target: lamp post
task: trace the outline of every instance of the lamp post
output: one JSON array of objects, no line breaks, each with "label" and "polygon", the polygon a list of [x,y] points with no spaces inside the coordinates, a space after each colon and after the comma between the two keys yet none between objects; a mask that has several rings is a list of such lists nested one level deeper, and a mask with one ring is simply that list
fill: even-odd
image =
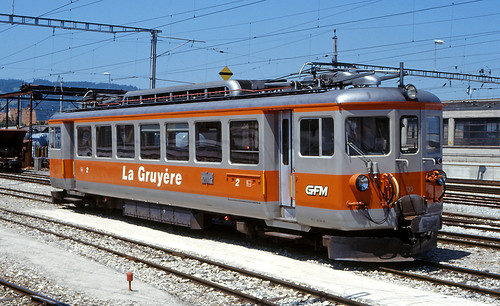
[{"label": "lamp post", "polygon": [[434,39],[434,71],[436,71],[436,60],[437,56],[436,55],[437,45],[441,45],[445,43],[443,42],[445,41],[436,39],[435,41]]},{"label": "lamp post", "polygon": [[108,89],[110,89],[111,80],[110,75],[110,73],[108,72],[104,72],[103,74],[108,76]]}]

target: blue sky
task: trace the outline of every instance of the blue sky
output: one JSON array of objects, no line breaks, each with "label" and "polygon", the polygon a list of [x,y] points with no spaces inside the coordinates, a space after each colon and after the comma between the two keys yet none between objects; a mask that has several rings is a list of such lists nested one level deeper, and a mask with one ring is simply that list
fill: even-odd
[{"label": "blue sky", "polygon": [[[218,73],[224,66],[229,66],[236,79],[272,79],[298,72],[303,63],[309,61],[331,61],[333,29],[337,30],[340,61],[377,65],[398,66],[401,61],[409,68],[432,70],[456,72],[478,74],[481,69],[493,76],[500,76],[500,1],[496,0],[398,0],[301,1],[293,0],[220,0],[212,1],[190,0],[177,1],[61,0],[41,1],[5,0],[0,3],[0,13],[11,14],[14,2],[14,14],[21,15],[123,25],[161,30],[158,46],[157,87],[220,80]],[[50,80],[108,82],[108,72],[112,82],[145,88],[149,86],[150,33],[116,34],[96,33],[20,25],[0,24],[0,78],[14,78],[32,82],[36,77]],[[500,96],[500,85],[429,79],[407,77],[405,81],[436,94],[442,99],[491,98]],[[173,37],[196,41],[187,42],[166,37]],[[443,40],[444,44],[435,46],[435,39]]]}]

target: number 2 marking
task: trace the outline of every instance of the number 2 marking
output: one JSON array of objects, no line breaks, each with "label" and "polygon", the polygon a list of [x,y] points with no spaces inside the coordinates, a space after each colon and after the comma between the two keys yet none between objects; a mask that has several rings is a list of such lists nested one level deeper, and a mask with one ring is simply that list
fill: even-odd
[{"label": "number 2 marking", "polygon": [[238,187],[239,187],[240,181],[240,180],[238,177],[235,181],[235,186]]}]

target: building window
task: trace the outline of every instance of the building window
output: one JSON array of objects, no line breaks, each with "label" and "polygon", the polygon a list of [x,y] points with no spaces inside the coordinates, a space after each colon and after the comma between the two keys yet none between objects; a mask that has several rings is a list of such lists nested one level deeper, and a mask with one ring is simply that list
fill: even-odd
[{"label": "building window", "polygon": [[172,160],[189,161],[189,134],[188,123],[167,123],[166,126],[166,156],[168,160]]},{"label": "building window", "polygon": [[437,116],[429,116],[426,118],[427,122],[427,153],[440,153],[441,151],[441,132],[440,128],[441,118]]},{"label": "building window", "polygon": [[405,154],[418,153],[418,117],[414,116],[402,116],[400,122],[400,126],[401,140],[400,149],[401,153]]},{"label": "building window", "polygon": [[332,118],[318,118],[316,119],[302,119],[300,122],[300,153],[304,156],[332,156],[334,151],[333,120]]},{"label": "building window", "polygon": [[49,130],[49,142],[50,148],[56,149],[60,149],[61,147],[61,127],[51,127]]},{"label": "building window", "polygon": [[140,126],[140,155],[142,159],[159,160],[160,158],[160,124],[146,124]]},{"label": "building window", "polygon": [[105,126],[96,126],[96,156],[101,157],[112,157],[112,132],[110,124]]},{"label": "building window", "polygon": [[387,155],[390,151],[390,139],[389,134],[390,120],[386,117],[352,117],[347,119],[345,124],[346,132],[346,150],[349,155]]},{"label": "building window", "polygon": [[80,156],[92,156],[92,140],[91,127],[89,126],[81,126],[77,127],[77,155]]},{"label": "building window", "polygon": [[251,121],[234,121],[230,122],[230,160],[232,163],[253,164],[258,164],[259,160],[259,138],[258,123],[255,119]]},{"label": "building window", "polygon": [[500,118],[484,118],[462,119],[457,118],[455,121],[455,134],[454,143],[455,145],[472,146],[500,146]]},{"label": "building window", "polygon": [[222,147],[221,122],[199,122],[195,124],[196,146],[196,161],[217,162],[222,162]]},{"label": "building window", "polygon": [[117,151],[117,158],[134,158],[135,156],[134,130],[134,125],[116,125]]}]

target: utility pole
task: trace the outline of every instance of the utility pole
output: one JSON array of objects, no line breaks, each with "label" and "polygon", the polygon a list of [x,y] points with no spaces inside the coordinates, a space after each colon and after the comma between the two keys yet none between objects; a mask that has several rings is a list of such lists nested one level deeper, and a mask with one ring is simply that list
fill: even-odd
[{"label": "utility pole", "polygon": [[158,32],[154,31],[152,32],[151,33],[151,46],[150,67],[150,88],[153,89],[155,88],[156,80],[156,66],[157,50],[157,46]]},{"label": "utility pole", "polygon": [[336,33],[336,29],[334,29],[333,44],[333,52],[332,63],[336,63],[338,60],[338,56],[337,41],[338,39]]}]

